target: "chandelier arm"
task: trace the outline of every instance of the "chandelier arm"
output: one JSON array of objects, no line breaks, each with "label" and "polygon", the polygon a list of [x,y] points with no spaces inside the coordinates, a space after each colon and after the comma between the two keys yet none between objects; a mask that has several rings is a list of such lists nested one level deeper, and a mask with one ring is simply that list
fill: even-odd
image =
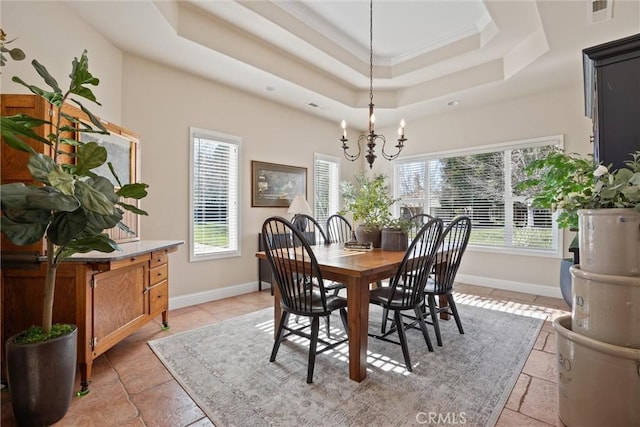
[{"label": "chandelier arm", "polygon": [[361,146],[360,139],[357,144],[358,148],[358,153],[354,155],[349,153],[348,154],[349,146],[345,143],[349,140],[343,136],[340,140],[342,143],[342,148],[346,159],[353,162],[359,158],[361,154]]}]

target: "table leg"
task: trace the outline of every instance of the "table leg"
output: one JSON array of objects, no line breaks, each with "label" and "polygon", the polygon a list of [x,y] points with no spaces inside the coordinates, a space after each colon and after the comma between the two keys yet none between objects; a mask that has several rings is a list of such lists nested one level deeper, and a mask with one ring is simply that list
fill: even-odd
[{"label": "table leg", "polygon": [[273,285],[272,288],[274,291],[274,337],[275,339],[280,322],[282,314],[281,303],[281,299],[279,287],[277,285]]},{"label": "table leg", "polygon": [[[438,297],[439,301],[438,303],[440,308],[444,309],[448,308],[448,301],[446,295],[439,295]],[[440,315],[440,319],[446,320],[450,320],[450,316],[448,312],[440,312],[439,317]]]},{"label": "table leg", "polygon": [[366,280],[361,282],[354,278],[346,282],[347,289],[349,340],[349,375],[352,380],[360,382],[366,378],[368,331],[369,284]]},{"label": "table leg", "polygon": [[[439,277],[438,278],[439,283],[443,283],[446,279],[446,275],[447,269],[445,262],[434,265],[435,274]],[[438,307],[445,309],[448,307],[448,301],[445,295],[438,295]],[[440,312],[439,317],[444,320],[449,320],[450,316],[447,312]]]}]

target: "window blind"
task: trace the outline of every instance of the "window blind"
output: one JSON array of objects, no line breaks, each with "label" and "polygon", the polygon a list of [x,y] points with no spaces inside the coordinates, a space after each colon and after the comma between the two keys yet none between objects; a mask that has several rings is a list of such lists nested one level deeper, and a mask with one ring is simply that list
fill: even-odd
[{"label": "window blind", "polygon": [[395,197],[400,197],[400,216],[406,218],[419,213],[426,213],[443,219],[446,223],[459,215],[470,216],[473,225],[470,241],[470,245],[499,248],[558,251],[558,230],[549,209],[533,209],[528,201],[531,195],[517,194],[515,187],[524,177],[524,168],[533,159],[545,156],[548,151],[560,143],[557,139],[550,138],[542,141],[536,140],[530,143],[518,143],[467,152],[458,151],[434,156],[426,156],[398,162],[394,165]]},{"label": "window blind", "polygon": [[235,255],[239,253],[238,237],[239,233],[238,220],[239,215],[238,208],[238,167],[239,159],[237,142],[226,138],[222,138],[214,134],[208,134],[201,132],[192,132],[192,159],[191,224],[192,258],[197,259]]},{"label": "window blind", "polygon": [[315,155],[315,180],[314,178],[315,193],[314,202],[315,218],[324,226],[328,217],[335,213],[339,210],[339,159],[334,157],[319,155]]}]

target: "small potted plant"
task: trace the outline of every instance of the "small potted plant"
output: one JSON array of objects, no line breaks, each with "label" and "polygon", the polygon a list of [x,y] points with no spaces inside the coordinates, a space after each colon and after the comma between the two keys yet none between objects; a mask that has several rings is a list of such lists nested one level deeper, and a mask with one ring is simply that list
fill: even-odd
[{"label": "small potted plant", "polygon": [[392,218],[387,221],[382,229],[381,238],[381,249],[392,251],[406,251],[408,246],[409,232],[410,230],[415,224],[409,220],[400,218]]},{"label": "small potted plant", "polygon": [[340,186],[345,208],[339,212],[343,215],[347,212],[352,212],[354,222],[359,223],[355,230],[358,241],[363,243],[372,242],[374,247],[381,247],[381,229],[391,220],[391,206],[400,199],[395,199],[391,196],[384,174],[377,174],[370,177],[364,172],[360,172],[355,177],[355,182],[342,182]]},{"label": "small potted plant", "polygon": [[[114,227],[129,229],[122,222],[124,210],[146,215],[143,210],[123,202],[124,198],[140,199],[146,196],[147,184],[137,183],[122,185],[116,190],[110,180],[92,171],[107,161],[107,150],[94,142],[82,143],[68,135],[82,132],[109,134],[100,122],[77,98],[81,98],[98,103],[89,86],[96,86],[100,81],[89,72],[86,50],[80,57],[73,60],[68,89],[63,90],[42,64],[33,59],[32,65],[50,88],[44,89],[26,83],[18,77],[11,79],[48,101],[52,113],[50,122],[22,114],[1,117],[1,135],[8,146],[29,154],[27,168],[38,185],[26,185],[21,182],[0,185],[1,218],[0,229],[15,245],[28,245],[46,239],[46,276],[44,286],[43,314],[41,324],[8,339],[6,347],[7,374],[14,415],[19,425],[50,425],[63,417],[67,411],[72,397],[76,368],[77,342],[77,327],[73,325],[54,325],[52,321],[56,275],[59,264],[74,254],[92,251],[111,252],[120,248],[104,231]],[[91,123],[84,123],[65,113],[63,108],[69,100],[84,112]],[[63,145],[72,146],[73,159],[72,163],[62,163],[58,157]],[[50,145],[52,156],[39,153],[29,144],[40,144]],[[43,137],[33,130],[45,125],[50,126],[51,133]],[[107,163],[116,181],[120,182],[112,166]]]}]

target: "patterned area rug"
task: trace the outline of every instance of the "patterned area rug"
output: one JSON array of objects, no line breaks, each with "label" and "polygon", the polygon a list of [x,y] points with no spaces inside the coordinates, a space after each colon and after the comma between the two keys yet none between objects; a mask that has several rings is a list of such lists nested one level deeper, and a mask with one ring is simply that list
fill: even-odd
[{"label": "patterned area rug", "polygon": [[[317,356],[313,384],[306,384],[308,341],[294,337],[282,344],[275,363],[269,362],[273,339],[273,309],[269,308],[148,343],[167,368],[216,426],[389,426],[465,424],[471,426],[494,426],[541,329],[544,320],[483,308],[458,304],[465,334],[459,334],[454,321],[442,321],[443,346],[437,348],[432,326],[427,325],[436,351],[430,353],[419,330],[408,331],[409,348],[414,372],[405,371],[400,345],[369,338],[367,379],[360,383],[348,379],[347,345]],[[370,331],[379,331],[381,315],[378,307],[372,306],[370,314]],[[332,336],[340,336],[342,327],[338,316],[332,316]]]}]

